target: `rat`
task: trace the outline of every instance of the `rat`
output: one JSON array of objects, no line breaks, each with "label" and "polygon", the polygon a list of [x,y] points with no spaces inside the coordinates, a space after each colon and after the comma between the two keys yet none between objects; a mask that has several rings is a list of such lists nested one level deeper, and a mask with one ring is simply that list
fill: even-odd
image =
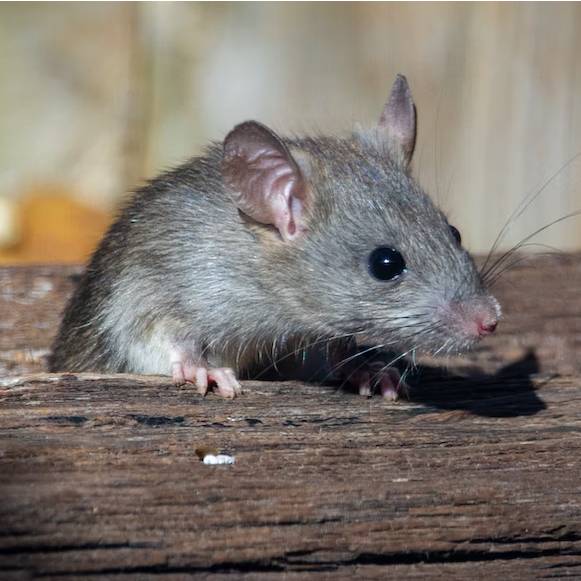
[{"label": "rat", "polygon": [[[336,370],[364,396],[378,390],[385,398],[396,399],[404,386],[397,368],[373,352],[449,354],[463,352],[494,331],[501,315],[499,303],[487,290],[471,256],[462,245],[460,235],[412,177],[410,167],[416,139],[416,110],[406,77],[397,75],[376,127],[344,136],[281,137],[260,122],[246,121],[233,128],[221,143],[210,144],[203,155],[155,178],[135,192],[95,251],[66,309],[49,361],[50,371],[91,371],[170,375],[176,384],[193,383],[202,395],[211,388],[227,399],[241,394],[241,380],[286,359],[299,367],[305,351],[317,351],[327,369]],[[371,357],[360,359],[357,346],[362,338],[371,345]]]}]

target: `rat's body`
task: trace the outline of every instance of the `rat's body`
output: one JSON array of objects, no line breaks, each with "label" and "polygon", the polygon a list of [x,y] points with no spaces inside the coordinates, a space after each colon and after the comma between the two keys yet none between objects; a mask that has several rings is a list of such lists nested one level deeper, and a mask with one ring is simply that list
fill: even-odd
[{"label": "rat's body", "polygon": [[[235,376],[268,366],[303,345],[335,339],[348,343],[352,337],[364,334],[367,340],[392,349],[452,352],[470,347],[479,337],[493,331],[499,314],[496,301],[485,292],[470,256],[459,245],[445,218],[409,176],[407,169],[415,138],[415,113],[405,78],[398,77],[377,130],[366,136],[353,135],[346,138],[280,139],[265,127],[251,121],[236,127],[221,146],[211,146],[204,155],[154,180],[138,192],[113,225],[93,257],[66,312],[50,363],[51,370],[127,372],[172,375],[177,382],[193,381],[204,394],[210,381],[216,383],[221,394],[232,397],[240,390]],[[353,374],[363,391],[368,390],[370,377],[360,370]],[[379,381],[397,383],[391,370],[383,370]]]}]

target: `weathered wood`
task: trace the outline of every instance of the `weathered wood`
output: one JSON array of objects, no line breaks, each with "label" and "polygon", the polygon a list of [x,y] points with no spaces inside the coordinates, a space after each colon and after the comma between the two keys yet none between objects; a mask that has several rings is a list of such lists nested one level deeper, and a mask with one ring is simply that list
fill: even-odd
[{"label": "weathered wood", "polygon": [[[194,575],[219,579],[393,578],[429,579],[581,577],[581,391],[575,354],[579,339],[581,259],[565,257],[516,271],[501,290],[507,316],[497,336],[469,361],[485,370],[463,378],[426,368],[409,401],[392,406],[376,398],[369,400],[328,387],[252,382],[245,383],[246,395],[232,402],[210,395],[203,400],[191,389],[173,387],[167,378],[33,373],[4,378],[0,396],[0,580],[41,576],[53,579],[94,578],[184,579]],[[2,322],[9,320],[18,326],[0,339],[3,353],[20,351],[28,344],[34,352],[46,350],[74,270],[43,269],[2,272]],[[236,456],[233,466],[204,466],[195,451],[213,448]],[[41,370],[41,358],[35,355],[31,362],[12,364],[19,373]]]},{"label": "weathered wood", "polygon": [[50,344],[57,331],[61,313],[79,275],[82,267],[40,266],[38,267],[20,267],[0,268],[0,375],[43,370],[45,363],[45,358],[49,351]]},{"label": "weathered wood", "polygon": [[[175,389],[167,380],[66,377],[24,381],[3,391],[0,413],[3,455],[0,459],[1,518],[0,567],[54,576],[219,573],[255,574],[293,571],[307,575],[331,570],[336,578],[384,576],[383,565],[395,576],[441,574],[456,578],[497,572],[530,579],[532,571],[575,572],[581,564],[581,499],[579,493],[580,415],[578,381],[569,378],[501,381],[450,381],[444,386],[430,381],[410,402],[395,406],[328,389],[298,385],[248,384],[244,398],[228,403],[213,396],[202,399],[187,389]],[[235,455],[235,466],[205,466],[197,459],[196,448],[217,448]]]}]

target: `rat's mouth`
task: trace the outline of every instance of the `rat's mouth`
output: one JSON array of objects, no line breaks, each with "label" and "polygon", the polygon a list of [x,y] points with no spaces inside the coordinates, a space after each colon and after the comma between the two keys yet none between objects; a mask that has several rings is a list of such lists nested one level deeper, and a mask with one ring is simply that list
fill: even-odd
[{"label": "rat's mouth", "polygon": [[480,343],[479,339],[465,338],[450,335],[452,336],[444,339],[440,338],[427,341],[421,341],[421,344],[417,344],[402,345],[400,350],[407,354],[428,356],[434,358],[444,358],[450,356],[455,356],[467,353],[474,349]]},{"label": "rat's mouth", "polygon": [[430,317],[406,315],[385,322],[383,328],[375,327],[367,332],[359,343],[375,345],[377,349],[408,355],[425,355],[433,357],[441,357],[461,355],[475,348],[482,339],[495,332],[501,315],[500,306],[494,297],[485,294],[475,296],[468,299],[446,301],[437,306],[431,306],[423,311],[430,313]]},{"label": "rat's mouth", "polygon": [[448,340],[452,343],[456,343],[458,352],[463,352],[473,347],[484,338],[492,334],[496,330],[501,314],[500,306],[496,299],[488,294],[467,300],[459,301],[452,301],[439,309],[439,317],[441,322],[447,326],[449,334],[456,340]]},{"label": "rat's mouth", "polygon": [[431,348],[425,351],[425,354],[435,358],[462,355],[470,352],[480,343],[480,339],[472,337],[468,338],[453,337],[440,342],[440,345]]}]

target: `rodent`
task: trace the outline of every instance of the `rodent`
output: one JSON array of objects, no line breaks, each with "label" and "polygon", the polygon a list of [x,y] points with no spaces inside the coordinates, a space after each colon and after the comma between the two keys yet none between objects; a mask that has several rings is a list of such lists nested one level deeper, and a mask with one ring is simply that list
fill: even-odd
[{"label": "rodent", "polygon": [[[344,362],[358,337],[364,335],[367,343],[401,353],[414,349],[430,353],[461,353],[495,330],[501,314],[499,304],[486,288],[457,231],[412,178],[409,167],[416,139],[416,111],[407,80],[398,74],[375,129],[342,137],[326,136],[282,138],[257,121],[247,121],[235,127],[220,144],[211,144],[203,155],[157,177],[136,192],[102,240],[67,307],[48,363],[51,371],[93,371],[172,375],[176,383],[193,382],[203,395],[211,386],[226,398],[240,394],[239,376],[252,376],[254,370],[270,366],[302,346],[336,342]],[[368,363],[352,368],[346,378],[367,395],[375,384],[385,397],[396,398],[401,385],[396,368]]]}]

